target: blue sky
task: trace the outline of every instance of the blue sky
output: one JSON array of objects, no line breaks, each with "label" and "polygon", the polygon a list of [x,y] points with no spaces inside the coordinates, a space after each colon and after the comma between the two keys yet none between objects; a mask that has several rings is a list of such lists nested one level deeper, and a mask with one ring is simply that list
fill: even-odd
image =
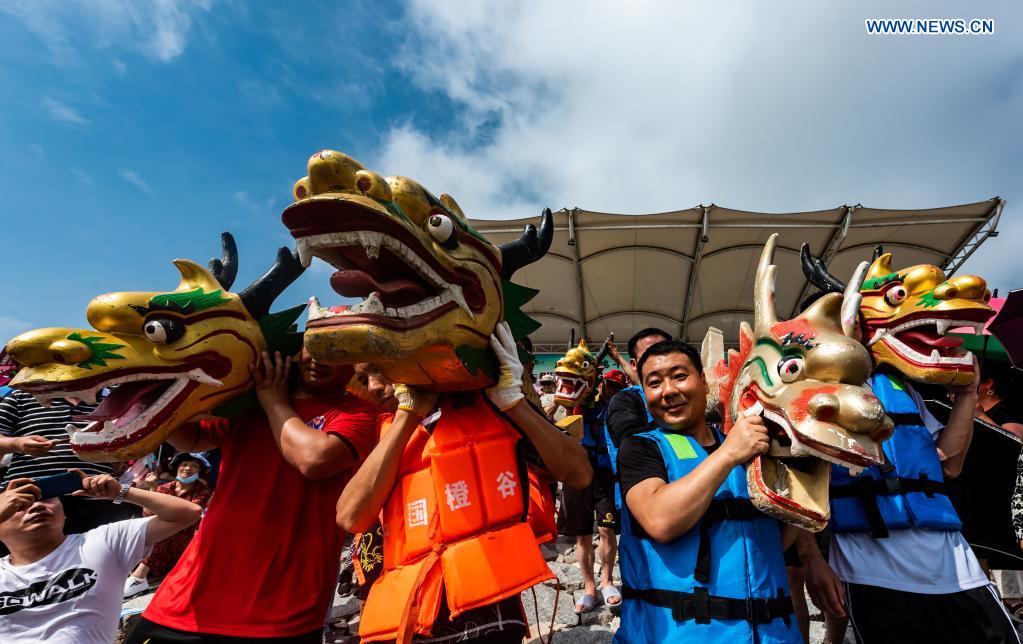
[{"label": "blue sky", "polygon": [[[218,252],[218,233],[230,229],[240,243],[240,287],[266,269],[276,246],[291,242],[279,218],[309,154],[324,147],[345,151],[383,174],[406,174],[455,197],[471,217],[517,217],[535,214],[545,205],[642,214],[709,203],[754,210],[793,211],[856,203],[879,207],[928,207],[1007,197],[1001,236],[966,266],[1002,289],[1023,286],[1023,264],[1012,244],[1023,236],[1023,28],[1023,11],[1017,2],[992,2],[964,14],[962,3],[903,2],[897,15],[879,1],[832,8],[809,2],[733,3],[726,13],[713,3],[373,2],[67,2],[7,2],[0,7],[0,200],[5,277],[0,292],[0,342],[31,327],[82,324],[88,299],[105,291],[170,289],[178,283],[171,258],[206,259]],[[865,17],[994,17],[995,36],[870,37],[863,32]],[[290,304],[324,292],[326,269],[314,266],[279,302]]]}]

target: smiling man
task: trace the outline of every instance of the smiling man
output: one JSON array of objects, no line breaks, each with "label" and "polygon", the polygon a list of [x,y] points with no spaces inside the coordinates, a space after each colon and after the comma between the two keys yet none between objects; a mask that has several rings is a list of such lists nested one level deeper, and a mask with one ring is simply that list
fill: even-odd
[{"label": "smiling man", "polygon": [[[707,389],[698,352],[678,341],[662,341],[649,347],[638,362],[637,372],[653,422],[646,431],[623,438],[617,460],[624,500],[620,546],[624,598],[620,627],[615,637],[616,643],[694,640],[704,642],[794,642],[801,641],[792,614],[783,559],[782,530],[777,521],[755,510],[748,497],[744,464],[770,448],[767,430],[759,416],[740,419],[725,438],[705,421]],[[795,538],[794,529],[786,529],[786,539]]]}]

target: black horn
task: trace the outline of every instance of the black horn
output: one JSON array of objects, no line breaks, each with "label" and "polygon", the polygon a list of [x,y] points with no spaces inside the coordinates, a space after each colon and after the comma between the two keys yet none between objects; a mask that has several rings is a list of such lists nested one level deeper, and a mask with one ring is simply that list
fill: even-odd
[{"label": "black horn", "polygon": [[248,312],[257,320],[267,314],[275,299],[305,271],[296,254],[286,247],[280,247],[278,251],[275,263],[267,272],[242,291],[239,295]]},{"label": "black horn", "polygon": [[805,276],[810,282],[824,293],[838,292],[840,293],[844,292],[846,286],[844,282],[830,274],[820,259],[814,259],[810,253],[809,248],[807,243],[803,243],[800,252],[800,258],[803,272]]},{"label": "black horn", "polygon": [[872,258],[872,262],[877,260],[884,252],[883,245],[877,245],[873,252]]},{"label": "black horn", "polygon": [[528,224],[519,239],[500,246],[502,257],[502,278],[510,279],[517,270],[538,260],[546,254],[552,244],[554,228],[552,214],[549,208],[545,208],[541,216],[539,232],[533,224]]},{"label": "black horn", "polygon": [[222,247],[222,259],[212,258],[208,264],[210,271],[220,284],[224,291],[229,291],[234,282],[237,275],[238,261],[238,253],[235,241],[230,232],[223,232],[221,235]]}]

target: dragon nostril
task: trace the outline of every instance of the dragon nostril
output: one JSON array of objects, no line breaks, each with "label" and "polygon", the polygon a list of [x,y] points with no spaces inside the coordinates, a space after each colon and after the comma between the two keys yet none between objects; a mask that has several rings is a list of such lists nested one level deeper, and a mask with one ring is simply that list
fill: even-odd
[{"label": "dragon nostril", "polygon": [[838,415],[840,404],[838,398],[830,394],[817,394],[810,399],[808,406],[811,415],[816,419],[823,422],[830,422],[836,419]]},{"label": "dragon nostril", "polygon": [[88,346],[80,342],[65,339],[52,342],[49,347],[52,358],[54,362],[64,365],[77,364],[87,361],[92,354]]}]

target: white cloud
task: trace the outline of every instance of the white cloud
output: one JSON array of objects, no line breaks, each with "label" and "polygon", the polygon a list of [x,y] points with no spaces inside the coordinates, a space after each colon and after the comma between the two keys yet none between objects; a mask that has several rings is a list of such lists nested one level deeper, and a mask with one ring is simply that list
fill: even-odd
[{"label": "white cloud", "polygon": [[[713,2],[663,3],[520,2],[496,5],[415,0],[405,19],[409,36],[396,62],[419,87],[445,94],[458,105],[455,127],[439,133],[399,122],[391,128],[379,151],[379,170],[414,177],[436,192],[450,192],[471,217],[529,216],[547,205],[629,213],[657,212],[710,203],[751,210],[792,212],[859,203],[875,207],[918,208],[976,201],[999,194],[1023,209],[1018,142],[1023,134],[1023,76],[1016,71],[1023,53],[1022,12],[1018,3],[986,4],[981,13],[996,20],[996,36],[875,37],[865,35],[865,17],[962,16],[963,5],[949,2],[902,2],[895,16],[887,2],[819,4],[792,1],[731,4],[727,10]],[[990,273],[995,281],[1023,283],[1023,267],[1006,239],[1023,235],[1023,219],[1005,216],[1002,235],[967,264],[967,269]]]},{"label": "white cloud", "polygon": [[65,103],[51,97],[44,97],[42,100],[42,105],[51,119],[62,122],[77,125],[87,125],[91,122],[80,114],[76,109]]},{"label": "white cloud", "polygon": [[139,174],[136,171],[122,168],[118,173],[121,178],[135,186],[147,194],[152,195],[153,191],[147,182],[143,180]]},{"label": "white cloud", "polygon": [[[185,50],[187,39],[194,17],[210,8],[211,0],[15,0],[0,4],[0,10],[15,16],[48,47],[57,64],[73,66],[78,62],[77,51],[84,47],[127,47],[162,62],[173,60]],[[124,63],[115,58],[114,67],[123,74]]]}]

